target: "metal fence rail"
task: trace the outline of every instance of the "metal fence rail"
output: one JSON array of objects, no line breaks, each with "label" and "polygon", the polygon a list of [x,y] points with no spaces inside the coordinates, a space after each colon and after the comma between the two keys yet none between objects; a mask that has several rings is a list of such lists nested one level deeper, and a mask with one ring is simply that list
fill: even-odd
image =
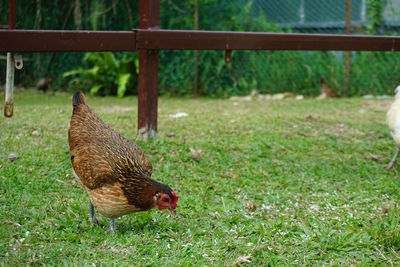
[{"label": "metal fence rail", "polygon": [[300,34],[241,32],[203,31],[159,30],[137,30],[130,31],[70,31],[36,30],[0,30],[0,52],[76,52],[99,51],[133,51],[138,49],[155,50],[313,50],[326,51],[330,50],[349,51],[400,51],[400,37],[394,36],[344,35],[330,34]]},{"label": "metal fence rail", "polygon": [[353,51],[399,51],[400,47],[400,37],[386,36],[348,35],[326,34],[305,34],[283,33],[240,32],[199,31],[165,30],[137,30],[137,49],[155,49],[159,50],[164,49],[172,50],[176,49],[185,50],[318,50],[323,51],[330,50]]},{"label": "metal fence rail", "polygon": [[0,30],[0,52],[60,52],[113,51],[129,51],[136,50],[136,33],[133,31],[64,31],[42,30]]}]

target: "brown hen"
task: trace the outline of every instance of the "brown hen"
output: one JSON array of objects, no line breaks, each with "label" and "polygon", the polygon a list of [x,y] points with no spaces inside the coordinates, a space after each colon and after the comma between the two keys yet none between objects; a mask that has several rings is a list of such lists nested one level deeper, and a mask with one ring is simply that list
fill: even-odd
[{"label": "brown hen", "polygon": [[70,151],[70,157],[74,174],[88,194],[90,199],[90,219],[92,223],[99,224],[94,213],[94,207],[101,214],[110,218],[110,225],[109,232],[115,232],[115,223],[114,219],[123,215],[135,212],[148,210],[156,206],[160,209],[169,209],[174,213],[177,206],[178,197],[175,192],[168,187],[150,178],[152,173],[152,165],[141,149],[134,143],[116,132],[109,126],[103,122],[87,104],[84,94],[79,91],[72,97],[73,111],[68,132]]}]

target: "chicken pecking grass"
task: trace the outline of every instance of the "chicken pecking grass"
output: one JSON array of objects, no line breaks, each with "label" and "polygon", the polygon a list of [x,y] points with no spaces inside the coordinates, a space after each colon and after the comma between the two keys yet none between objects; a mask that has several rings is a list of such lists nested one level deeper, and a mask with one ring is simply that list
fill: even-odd
[{"label": "chicken pecking grass", "polygon": [[110,218],[109,232],[115,232],[115,218],[134,212],[145,211],[157,206],[158,209],[169,209],[174,214],[177,207],[178,196],[171,188],[150,178],[152,174],[152,166],[149,160],[140,148],[134,143],[115,131],[101,120],[97,115],[87,104],[84,94],[79,91],[73,97],[73,110],[68,135],[70,151],[70,157],[74,175],[88,193],[90,200],[90,213],[89,217],[92,224],[98,224],[95,214],[94,209],[104,216]]}]

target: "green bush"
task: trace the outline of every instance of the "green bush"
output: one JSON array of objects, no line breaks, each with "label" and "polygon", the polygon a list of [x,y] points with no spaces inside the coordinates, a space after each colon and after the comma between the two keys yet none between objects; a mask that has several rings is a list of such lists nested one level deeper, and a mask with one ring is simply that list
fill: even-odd
[{"label": "green bush", "polygon": [[118,60],[112,52],[102,52],[100,53],[86,53],[83,58],[84,62],[89,68],[84,68],[80,67],[76,69],[67,72],[63,74],[63,77],[78,76],[71,80],[70,79],[70,84],[74,85],[75,88],[76,84],[81,90],[90,92],[90,94],[107,95],[117,95],[118,97],[122,97],[126,94],[137,94],[137,69],[138,61],[137,57],[131,56],[130,57],[125,54],[123,59]]}]

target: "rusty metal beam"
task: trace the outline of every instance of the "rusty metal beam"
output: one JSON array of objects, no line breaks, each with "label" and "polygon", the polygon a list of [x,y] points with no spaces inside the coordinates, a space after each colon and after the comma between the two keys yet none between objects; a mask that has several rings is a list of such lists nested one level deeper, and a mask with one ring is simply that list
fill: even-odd
[{"label": "rusty metal beam", "polygon": [[41,30],[0,30],[0,52],[82,52],[93,51],[129,51],[136,50],[136,33],[133,31],[63,31]]},{"label": "rusty metal beam", "polygon": [[354,51],[400,51],[400,37],[394,36],[377,36],[355,35],[317,34],[272,33],[250,32],[233,32],[211,31],[192,31],[170,30],[161,30],[153,29],[145,30],[139,29],[137,32],[137,49],[158,49],[181,50],[331,50]]},{"label": "rusty metal beam", "polygon": [[108,51],[132,51],[137,49],[146,50],[160,50],[164,49],[171,50],[289,50],[322,50],[363,51],[400,51],[400,37],[396,36],[339,35],[333,34],[300,34],[240,32],[197,31],[160,30],[153,26],[149,29],[140,29],[133,31],[65,31],[43,30],[0,30],[0,52],[65,52]]},{"label": "rusty metal beam", "polygon": [[[158,50],[149,50],[145,47],[139,50],[139,68],[138,91],[138,137],[141,139],[156,138],[157,133],[158,85]],[[142,29],[159,29],[159,16],[160,0],[140,0],[140,10],[139,27]]]}]

